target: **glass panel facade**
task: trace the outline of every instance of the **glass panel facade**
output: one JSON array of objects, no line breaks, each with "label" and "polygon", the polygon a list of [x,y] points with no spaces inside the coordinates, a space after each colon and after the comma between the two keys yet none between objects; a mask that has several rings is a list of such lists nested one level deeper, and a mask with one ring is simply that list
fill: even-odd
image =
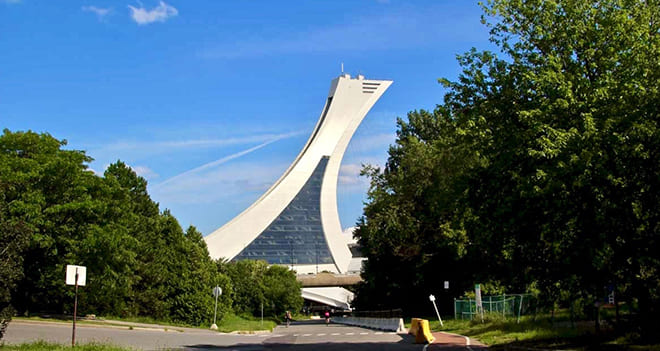
[{"label": "glass panel facade", "polygon": [[249,259],[264,260],[271,264],[296,265],[301,264],[334,264],[324,235],[321,221],[320,204],[321,189],[323,177],[329,158],[328,156],[323,156],[310,177],[296,196],[272,223],[253,241],[248,245],[233,260]]}]

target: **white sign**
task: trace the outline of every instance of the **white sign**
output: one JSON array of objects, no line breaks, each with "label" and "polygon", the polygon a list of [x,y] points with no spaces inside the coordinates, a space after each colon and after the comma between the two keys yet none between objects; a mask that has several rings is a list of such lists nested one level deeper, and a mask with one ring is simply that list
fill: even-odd
[{"label": "white sign", "polygon": [[444,289],[449,289],[449,281],[444,281]]},{"label": "white sign", "polygon": [[430,295],[429,298],[429,300],[433,302],[434,301],[436,300],[434,295]]},{"label": "white sign", "polygon": [[216,286],[213,290],[213,296],[216,297],[220,296],[222,293],[222,289],[218,286]]},{"label": "white sign", "polygon": [[76,274],[78,275],[78,279],[77,286],[86,286],[86,266],[67,265],[66,276],[66,285],[76,285]]}]

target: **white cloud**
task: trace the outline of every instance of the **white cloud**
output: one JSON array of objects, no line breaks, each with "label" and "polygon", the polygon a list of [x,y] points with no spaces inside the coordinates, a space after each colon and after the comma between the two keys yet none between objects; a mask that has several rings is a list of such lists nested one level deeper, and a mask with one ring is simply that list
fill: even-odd
[{"label": "white cloud", "polygon": [[259,163],[249,162],[243,162],[194,172],[187,173],[185,176],[177,177],[165,186],[159,187],[160,183],[150,187],[149,192],[158,202],[174,205],[180,204],[194,205],[215,203],[219,201],[229,203],[241,203],[240,207],[253,201],[267,190],[286,168],[288,164],[284,162],[276,163],[263,162]]},{"label": "white cloud", "polygon": [[361,170],[363,169],[363,165],[370,165],[382,168],[382,164],[383,160],[365,157],[358,160],[351,160],[345,164],[341,164],[338,179],[338,186],[337,191],[341,194],[364,194],[368,191],[370,182],[369,177],[360,175]]},{"label": "white cloud", "polygon": [[219,159],[181,173],[167,179],[153,187],[153,190],[157,190],[165,186],[170,186],[173,182],[177,186],[179,186],[180,181],[184,181],[192,175],[221,165],[232,160],[236,159],[253,152],[277,141],[291,137],[297,134],[284,134],[266,141],[260,144]]},{"label": "white cloud", "polygon": [[142,7],[139,8],[129,5],[128,6],[131,11],[131,17],[136,23],[140,25],[144,25],[149,24],[155,22],[163,22],[170,18],[178,15],[178,10],[172,6],[167,4],[163,1],[160,1],[158,6],[150,10],[148,10],[140,5]]},{"label": "white cloud", "polygon": [[366,152],[388,150],[390,145],[394,144],[396,140],[396,133],[383,133],[379,134],[361,135],[354,137],[351,141],[350,151],[354,152],[358,152],[362,153]]},{"label": "white cloud", "polygon": [[132,162],[139,161],[154,157],[158,155],[169,154],[178,150],[184,150],[222,147],[236,145],[260,143],[275,139],[287,138],[302,135],[304,131],[295,131],[286,133],[272,133],[258,134],[218,139],[198,139],[159,141],[133,142],[120,141],[103,145],[87,145],[86,148],[93,157],[97,160],[116,160],[118,157]]},{"label": "white cloud", "polygon": [[143,142],[119,142],[107,145],[105,148],[116,150],[151,149],[156,149],[160,150],[165,149],[199,148],[206,147],[214,147],[245,144],[249,143],[262,142],[269,140],[292,136],[301,134],[302,130],[288,133],[276,133],[259,134],[236,137],[231,137],[219,139],[199,139],[183,140],[165,141]]},{"label": "white cloud", "polygon": [[93,6],[84,6],[83,5],[82,10],[86,12],[91,12],[95,14],[96,14],[99,19],[99,20],[103,20],[104,17],[108,15],[112,12],[112,8],[104,8]]},{"label": "white cloud", "polygon": [[144,166],[131,166],[131,167],[136,173],[138,175],[148,180],[151,180],[159,177],[159,174],[158,174],[154,171],[148,167]]},{"label": "white cloud", "polygon": [[338,181],[339,184],[349,185],[353,185],[365,182],[366,177],[361,177],[360,174],[363,165],[357,164],[344,164],[340,166]]},{"label": "white cloud", "polygon": [[104,172],[97,171],[96,169],[89,167],[88,166],[87,170],[93,173],[97,176],[102,177],[104,176]]}]

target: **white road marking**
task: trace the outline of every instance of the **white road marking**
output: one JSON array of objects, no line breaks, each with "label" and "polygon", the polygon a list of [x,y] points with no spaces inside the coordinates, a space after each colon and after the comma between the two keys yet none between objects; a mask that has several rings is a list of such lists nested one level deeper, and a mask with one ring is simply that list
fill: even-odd
[{"label": "white road marking", "polygon": [[355,333],[347,333],[344,335],[355,335]]},{"label": "white road marking", "polygon": [[375,335],[381,335],[385,333],[382,332],[376,332]]},{"label": "white road marking", "polygon": [[324,336],[327,334],[323,333],[319,333],[321,334],[317,334],[317,336]]},{"label": "white road marking", "polygon": [[360,335],[367,335],[370,333],[365,332],[361,332]]},{"label": "white road marking", "polygon": [[463,337],[465,339],[466,343],[466,347],[468,350],[473,351],[473,349],[469,346],[471,346],[471,342],[469,337],[462,335],[447,332],[443,332],[443,333],[451,335]]},{"label": "white road marking", "polygon": [[330,335],[337,336],[335,335],[340,335],[340,333],[333,333]]},{"label": "white road marking", "polygon": [[310,336],[313,334],[304,334],[301,336],[305,337]]}]

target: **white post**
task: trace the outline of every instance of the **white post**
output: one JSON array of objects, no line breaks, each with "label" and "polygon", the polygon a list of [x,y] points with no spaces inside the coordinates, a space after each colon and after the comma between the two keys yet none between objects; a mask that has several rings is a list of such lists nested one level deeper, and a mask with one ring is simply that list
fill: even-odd
[{"label": "white post", "polygon": [[222,289],[218,286],[216,286],[213,290],[213,294],[215,297],[215,301],[214,318],[213,323],[209,329],[216,330],[218,329],[216,322],[217,312],[217,306],[218,298],[222,293]]},{"label": "white post", "polygon": [[217,307],[218,297],[216,294],[215,301],[214,315],[214,319],[213,323],[214,325],[216,324],[217,312]]},{"label": "white post", "polygon": [[503,293],[503,318],[506,318],[506,295],[507,294]]},{"label": "white post", "polygon": [[433,304],[435,311],[439,320],[441,326],[444,326],[441,318],[436,305],[435,300],[436,300],[434,296],[435,295],[431,295],[430,294],[429,299]]}]

